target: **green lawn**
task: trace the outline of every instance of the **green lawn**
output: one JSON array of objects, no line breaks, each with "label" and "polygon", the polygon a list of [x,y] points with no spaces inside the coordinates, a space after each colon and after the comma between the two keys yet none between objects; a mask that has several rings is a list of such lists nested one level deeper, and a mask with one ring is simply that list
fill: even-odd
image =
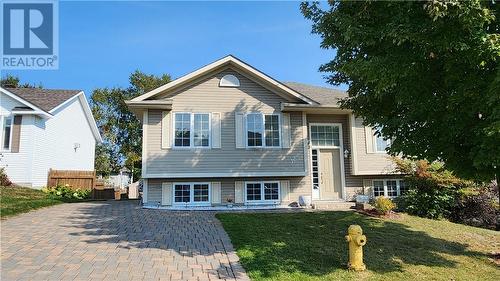
[{"label": "green lawn", "polygon": [[[399,220],[387,220],[372,218],[352,212],[313,212],[309,213],[221,213],[216,215],[228,233],[244,267],[252,280],[440,280],[497,280],[500,275],[500,267],[496,265],[491,257],[492,252],[500,252],[500,233],[493,231],[456,224],[444,221],[437,221],[404,215]],[[364,248],[366,272],[357,273],[346,270],[347,258],[347,242],[343,239],[350,224],[361,224],[368,241]]]},{"label": "green lawn", "polygon": [[6,187],[0,186],[0,217],[3,218],[36,209],[48,206],[59,204],[65,202],[61,199],[48,198],[46,194],[39,190],[29,188],[19,187]]}]

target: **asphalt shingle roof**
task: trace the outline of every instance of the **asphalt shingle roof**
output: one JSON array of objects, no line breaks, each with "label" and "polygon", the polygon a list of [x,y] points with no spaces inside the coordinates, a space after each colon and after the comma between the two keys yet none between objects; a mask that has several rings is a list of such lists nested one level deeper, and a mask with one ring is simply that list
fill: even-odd
[{"label": "asphalt shingle roof", "polygon": [[295,82],[283,82],[283,84],[307,97],[308,97],[318,102],[322,105],[332,105],[337,106],[339,100],[347,97],[348,96],[346,92],[341,90],[324,87],[316,86]]},{"label": "asphalt shingle roof", "polygon": [[76,95],[82,91],[78,90],[58,90],[50,89],[28,88],[5,88],[10,92],[29,102],[43,110],[48,112]]}]

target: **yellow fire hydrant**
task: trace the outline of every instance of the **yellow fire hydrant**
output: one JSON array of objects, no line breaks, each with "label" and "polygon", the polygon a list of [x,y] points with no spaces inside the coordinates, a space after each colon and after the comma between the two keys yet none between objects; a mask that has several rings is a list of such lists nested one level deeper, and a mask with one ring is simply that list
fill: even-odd
[{"label": "yellow fire hydrant", "polygon": [[363,262],[363,251],[362,247],[366,244],[367,240],[366,236],[362,234],[362,228],[358,225],[350,225],[348,229],[348,233],[345,237],[348,243],[349,249],[349,259],[348,268],[352,270],[358,271],[362,271],[367,268]]}]

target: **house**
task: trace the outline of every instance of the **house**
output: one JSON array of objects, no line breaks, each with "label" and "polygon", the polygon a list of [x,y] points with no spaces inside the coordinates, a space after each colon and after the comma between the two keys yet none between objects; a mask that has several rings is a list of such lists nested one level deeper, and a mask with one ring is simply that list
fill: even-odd
[{"label": "house", "polygon": [[130,109],[142,120],[143,128],[142,177],[144,181],[144,203],[150,205],[175,206],[215,206],[220,204],[269,205],[287,205],[299,201],[300,197],[312,200],[313,204],[348,201],[358,194],[396,196],[406,188],[403,182],[392,174],[394,166],[384,150],[390,142],[374,135],[375,129],[363,126],[362,119],[355,117],[350,111],[339,108],[339,100],[347,96],[345,92],[333,89],[278,81],[233,56],[227,56],[182,77],[127,102]]},{"label": "house", "polygon": [[19,185],[33,187],[41,187],[47,185],[48,169],[71,170],[94,170],[95,144],[101,142],[101,137],[83,91],[73,90],[54,90],[31,88],[0,88],[0,122],[1,126],[0,139],[0,167],[5,169],[7,175],[12,182]]}]

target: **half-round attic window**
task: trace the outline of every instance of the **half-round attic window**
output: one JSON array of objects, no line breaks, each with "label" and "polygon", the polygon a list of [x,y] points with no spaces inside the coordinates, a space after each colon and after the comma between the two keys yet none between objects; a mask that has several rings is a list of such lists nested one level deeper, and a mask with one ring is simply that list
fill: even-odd
[{"label": "half-round attic window", "polygon": [[237,77],[233,75],[229,74],[227,74],[222,77],[219,84],[220,87],[239,87],[240,85],[240,83]]}]

